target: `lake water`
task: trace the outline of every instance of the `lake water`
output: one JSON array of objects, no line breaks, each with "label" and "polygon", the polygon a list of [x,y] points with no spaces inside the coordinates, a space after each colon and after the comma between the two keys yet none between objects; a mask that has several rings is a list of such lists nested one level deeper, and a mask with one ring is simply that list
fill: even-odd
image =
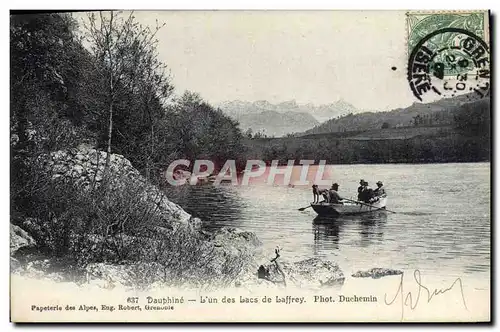
[{"label": "lake water", "polygon": [[380,212],[369,215],[345,217],[332,220],[319,220],[311,208],[299,213],[298,208],[307,206],[313,199],[310,187],[271,186],[264,184],[256,184],[248,186],[184,186],[169,189],[169,198],[182,206],[186,211],[203,220],[206,228],[213,229],[225,226],[231,226],[256,233],[268,251],[270,259],[274,256],[273,248],[280,245],[282,257],[289,260],[300,260],[314,256],[338,262],[347,275],[361,269],[384,267],[406,270],[420,269],[422,274],[443,277],[469,277],[489,283],[490,265],[490,163],[461,163],[457,164],[433,164],[335,165],[329,166],[334,180],[340,184],[339,195],[349,198],[355,198],[359,179],[364,178],[374,187],[377,180],[383,181],[389,197],[387,208],[398,213]]}]

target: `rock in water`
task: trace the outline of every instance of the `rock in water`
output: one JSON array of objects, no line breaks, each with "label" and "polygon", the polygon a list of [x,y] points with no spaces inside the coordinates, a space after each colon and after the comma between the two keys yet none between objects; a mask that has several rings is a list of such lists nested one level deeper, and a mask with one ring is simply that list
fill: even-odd
[{"label": "rock in water", "polygon": [[359,278],[363,278],[370,277],[376,279],[386,276],[395,275],[399,275],[403,274],[403,272],[399,270],[390,269],[386,268],[372,268],[372,269],[364,271],[359,271],[353,274],[352,273],[352,277]]},{"label": "rock in water", "polygon": [[[292,286],[300,288],[315,288],[337,286],[343,285],[345,280],[344,274],[337,263],[330,261],[324,261],[318,258],[311,258],[308,259],[292,263],[280,260],[278,263],[285,275],[287,287]],[[267,272],[265,279],[277,284],[283,284],[283,276],[280,272],[275,264],[271,263],[260,267],[261,275],[264,270]]]}]

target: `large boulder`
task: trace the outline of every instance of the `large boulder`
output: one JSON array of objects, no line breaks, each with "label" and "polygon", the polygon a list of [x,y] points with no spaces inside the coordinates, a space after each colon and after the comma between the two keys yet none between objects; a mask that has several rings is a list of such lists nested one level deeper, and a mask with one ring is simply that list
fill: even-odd
[{"label": "large boulder", "polygon": [[171,224],[180,223],[186,223],[191,225],[196,228],[200,226],[200,220],[191,216],[178,205],[170,201],[161,190],[147,181],[132,165],[124,156],[117,154],[111,154],[109,158],[109,170],[106,175],[105,169],[107,154],[106,152],[97,150],[85,145],[82,145],[75,149],[51,152],[45,162],[45,166],[52,174],[53,180],[70,180],[84,188],[92,188],[99,187],[103,182],[108,174],[109,184],[114,190],[123,190],[127,188],[136,188],[140,193],[140,197],[145,204],[149,204],[154,210]]},{"label": "large boulder", "polygon": [[242,285],[248,288],[251,287],[281,288],[285,287],[311,289],[316,289],[342,286],[345,280],[345,276],[337,263],[330,261],[325,261],[318,258],[311,258],[295,262],[289,262],[281,259],[262,265],[254,271],[252,275],[238,281],[236,286]]},{"label": "large boulder", "polygon": [[[343,285],[345,278],[342,271],[337,263],[330,261],[324,261],[318,258],[311,258],[292,263],[286,262],[280,262],[279,264],[287,279],[287,283],[291,283],[300,288],[307,287],[326,287]],[[272,264],[268,267],[271,275],[270,279],[278,281],[282,278],[282,274],[279,272],[276,264]]]},{"label": "large boulder", "polygon": [[221,280],[224,282],[237,280],[243,276],[252,274],[254,270],[258,267],[258,262],[261,258],[261,242],[254,233],[243,231],[239,229],[231,227],[224,227],[212,233],[202,232],[205,236],[202,246],[202,252],[209,253],[206,260],[205,268],[210,274],[210,278]]}]

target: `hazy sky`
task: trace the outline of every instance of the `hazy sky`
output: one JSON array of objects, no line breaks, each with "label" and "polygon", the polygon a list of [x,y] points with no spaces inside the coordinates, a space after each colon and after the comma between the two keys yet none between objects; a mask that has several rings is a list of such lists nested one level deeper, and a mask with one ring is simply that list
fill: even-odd
[{"label": "hazy sky", "polygon": [[182,93],[186,89],[200,93],[202,97],[212,103],[236,99],[248,101],[265,100],[279,102],[295,99],[299,103],[309,103],[320,104],[333,102],[341,98],[361,109],[385,110],[409,105],[415,101],[406,79],[406,32],[405,13],[401,11],[267,11],[254,12],[208,11],[160,11],[156,12],[136,12],[136,17],[140,23],[154,25],[156,19],[167,24],[159,33],[161,59],[170,67],[177,93]]}]

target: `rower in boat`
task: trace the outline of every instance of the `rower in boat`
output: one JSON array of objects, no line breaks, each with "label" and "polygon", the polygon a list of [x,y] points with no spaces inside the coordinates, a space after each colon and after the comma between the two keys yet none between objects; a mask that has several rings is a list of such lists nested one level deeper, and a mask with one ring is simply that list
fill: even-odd
[{"label": "rower in boat", "polygon": [[385,197],[386,197],[385,187],[384,189],[383,184],[381,181],[379,181],[375,184],[377,184],[377,188],[373,191],[374,196],[373,197],[370,201],[370,203],[376,202],[380,200],[380,198]]},{"label": "rower in boat", "polygon": [[359,183],[360,185],[357,190],[358,194],[358,201],[362,201],[362,193],[364,189],[364,183],[365,183],[364,179],[361,179]]},{"label": "rower in boat", "polygon": [[386,195],[385,188],[383,187],[383,183],[380,181],[379,181],[375,184],[377,184],[377,188],[374,191],[375,196],[378,197],[385,195]]},{"label": "rower in boat", "polygon": [[344,199],[338,194],[338,190],[339,186],[337,183],[333,183],[330,190],[329,191],[329,203],[336,204],[343,204],[342,200]]},{"label": "rower in boat", "polygon": [[374,197],[374,190],[370,187],[369,186],[368,182],[365,181],[365,187],[363,193],[364,191],[364,202],[367,203],[371,201]]},{"label": "rower in boat", "polygon": [[370,188],[367,181],[362,180],[363,183],[362,184],[361,193],[359,187],[358,189],[358,201],[364,202],[367,203],[374,197],[374,193],[373,189]]}]

